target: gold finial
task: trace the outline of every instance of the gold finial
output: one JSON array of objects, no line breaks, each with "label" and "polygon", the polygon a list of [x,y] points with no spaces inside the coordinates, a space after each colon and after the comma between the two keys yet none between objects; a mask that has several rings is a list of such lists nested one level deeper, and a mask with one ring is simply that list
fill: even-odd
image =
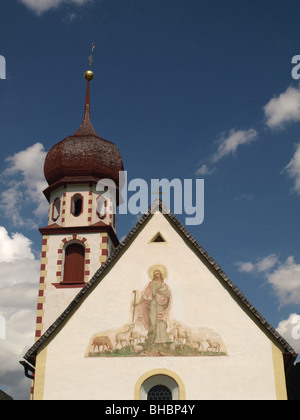
[{"label": "gold finial", "polygon": [[89,81],[93,80],[94,76],[94,74],[91,70],[87,70],[84,74],[84,78],[88,81]]}]

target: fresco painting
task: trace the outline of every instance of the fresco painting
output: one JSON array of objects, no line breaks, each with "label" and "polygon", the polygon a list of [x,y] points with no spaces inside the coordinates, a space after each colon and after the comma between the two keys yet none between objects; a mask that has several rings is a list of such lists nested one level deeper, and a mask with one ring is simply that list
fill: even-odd
[{"label": "fresco painting", "polygon": [[149,282],[141,292],[133,289],[132,300],[129,304],[131,311],[131,318],[129,322],[117,329],[98,332],[91,337],[84,357],[144,357],[149,356],[153,357],[172,356],[227,356],[227,351],[223,339],[215,330],[205,326],[200,326],[196,328],[191,328],[184,323],[171,317],[172,303],[172,296],[171,289],[166,280],[168,274],[166,266],[157,263],[148,269]]}]

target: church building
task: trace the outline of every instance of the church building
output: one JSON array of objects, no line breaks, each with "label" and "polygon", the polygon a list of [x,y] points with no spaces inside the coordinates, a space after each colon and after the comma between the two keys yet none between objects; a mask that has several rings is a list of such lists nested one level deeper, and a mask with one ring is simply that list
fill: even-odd
[{"label": "church building", "polygon": [[293,349],[251,304],[215,261],[158,198],[120,243],[117,234],[117,218],[118,196],[107,196],[104,188],[98,192],[97,184],[100,179],[111,179],[119,190],[119,172],[124,169],[120,152],[115,144],[100,137],[93,128],[90,118],[90,83],[94,75],[90,70],[85,74],[87,89],[83,122],[77,132],[54,145],[47,154],[44,167],[45,177],[49,185],[44,192],[49,204],[48,225],[40,230],[42,237],[41,269],[38,295],[35,342],[25,355],[22,363],[27,377],[32,378],[31,399],[36,400],[221,400],[282,400],[287,399],[286,372],[298,356]]}]

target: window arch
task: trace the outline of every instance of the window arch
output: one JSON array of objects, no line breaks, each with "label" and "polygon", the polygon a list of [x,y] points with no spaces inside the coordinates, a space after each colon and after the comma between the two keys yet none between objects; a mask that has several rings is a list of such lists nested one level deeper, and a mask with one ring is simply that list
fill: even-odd
[{"label": "window arch", "polygon": [[169,376],[165,375],[158,374],[160,375],[154,375],[150,377],[144,381],[141,387],[141,400],[179,400],[179,390],[177,382]]},{"label": "window arch", "polygon": [[74,217],[77,217],[82,214],[83,210],[83,196],[80,194],[76,194],[72,197],[71,202],[71,212]]},{"label": "window arch", "polygon": [[81,243],[73,242],[66,247],[65,250],[64,267],[62,284],[80,284],[84,283],[85,267],[85,248]]},{"label": "window arch", "polygon": [[135,385],[134,390],[134,400],[147,400],[148,394],[152,387],[158,385],[162,385],[167,387],[172,393],[172,400],[186,400],[186,394],[185,387],[184,383],[178,374],[168,369],[162,368],[157,368],[146,372],[138,379]]},{"label": "window arch", "polygon": [[57,197],[54,201],[53,203],[52,212],[52,219],[54,222],[59,218],[60,212],[60,198]]},{"label": "window arch", "polygon": [[105,194],[101,195],[97,198],[97,214],[100,220],[101,218],[101,220],[105,219],[107,211],[107,199],[105,195]]}]

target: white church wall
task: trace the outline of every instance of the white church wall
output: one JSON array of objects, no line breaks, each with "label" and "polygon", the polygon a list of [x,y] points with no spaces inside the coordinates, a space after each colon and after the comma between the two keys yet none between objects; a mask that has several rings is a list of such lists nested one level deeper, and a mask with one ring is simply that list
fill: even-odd
[{"label": "white church wall", "polygon": [[[164,216],[158,212],[146,225],[101,282],[90,290],[87,297],[47,346],[47,351],[38,356],[45,362],[45,376],[43,385],[36,385],[36,392],[45,399],[134,399],[136,385],[141,376],[150,371],[160,369],[168,369],[180,377],[184,384],[187,399],[276,399],[276,395],[272,351],[272,343],[265,334],[251,319],[215,276],[177,233]],[[120,332],[126,332],[133,320],[133,303],[136,291],[137,303],[150,280],[148,268],[159,265],[165,267],[167,274],[164,281],[171,293],[171,302],[167,318],[168,334],[177,326],[196,336],[202,337],[203,351],[195,351],[195,355],[185,353],[187,346],[187,339],[175,343],[172,354],[160,347],[159,351],[149,349],[145,351],[140,343],[135,345],[139,353],[133,357],[130,353],[121,357],[113,356],[116,344],[116,335]],[[92,343],[95,336],[108,337],[113,347],[106,353],[101,349],[93,348]],[[167,242],[150,243],[150,241],[159,230]],[[219,346],[209,348],[209,339],[213,342],[219,342]]]}]

